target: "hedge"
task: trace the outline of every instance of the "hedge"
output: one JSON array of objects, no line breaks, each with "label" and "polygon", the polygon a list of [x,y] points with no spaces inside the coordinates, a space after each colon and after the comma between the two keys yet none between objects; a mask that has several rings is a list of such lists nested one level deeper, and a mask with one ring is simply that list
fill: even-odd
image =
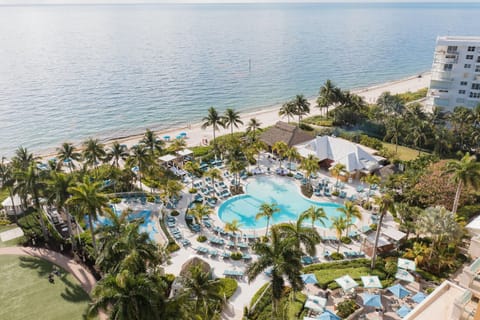
[{"label": "hedge", "polygon": [[221,286],[221,293],[222,297],[223,295],[228,299],[234,294],[238,287],[238,284],[236,280],[231,278],[221,278],[219,279]]}]

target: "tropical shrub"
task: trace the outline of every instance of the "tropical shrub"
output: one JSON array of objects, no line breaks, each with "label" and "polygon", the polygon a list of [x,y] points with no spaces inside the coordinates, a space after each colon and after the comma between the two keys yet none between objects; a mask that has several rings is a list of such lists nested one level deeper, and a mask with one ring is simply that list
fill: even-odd
[{"label": "tropical shrub", "polygon": [[195,147],[190,147],[191,151],[192,150],[194,158],[195,157],[202,157],[208,154],[212,149],[212,147],[208,146],[193,146]]},{"label": "tropical shrub", "polygon": [[382,141],[378,139],[361,134],[359,143],[363,145],[377,150],[381,150],[383,147]]},{"label": "tropical shrub", "polygon": [[202,243],[206,241],[207,239],[208,238],[204,235],[200,235],[197,237],[197,241]]},{"label": "tropical shrub", "polygon": [[300,122],[299,128],[305,131],[312,131],[314,130],[311,126],[307,124],[302,122],[301,124]]},{"label": "tropical shrub", "polygon": [[190,188],[189,191],[190,194],[194,194],[197,193],[197,189],[195,188]]},{"label": "tropical shrub", "polygon": [[170,215],[174,217],[179,215],[180,214],[179,211],[175,210],[171,211]]},{"label": "tropical shrub", "polygon": [[342,318],[346,318],[358,309],[360,307],[356,304],[355,300],[349,299],[347,299],[337,304],[337,315]]},{"label": "tropical shrub", "polygon": [[331,254],[330,257],[333,260],[342,260],[344,259],[344,255],[341,253],[335,252]]},{"label": "tropical shrub", "polygon": [[167,252],[171,253],[176,251],[180,250],[180,249],[179,245],[176,242],[172,241],[174,242],[169,242],[166,248]]},{"label": "tropical shrub", "polygon": [[111,199],[110,198],[110,202],[113,204],[117,204],[121,203],[122,199],[121,201],[121,198],[116,197]]},{"label": "tropical shrub", "polygon": [[156,202],[155,201],[155,197],[153,196],[147,196],[147,202],[152,203]]},{"label": "tropical shrub", "polygon": [[352,239],[346,236],[344,236],[341,238],[341,242],[345,244],[349,244],[352,243]]},{"label": "tropical shrub", "polygon": [[222,278],[218,281],[220,281],[221,287],[221,295],[226,297],[226,299],[228,299],[234,294],[238,287],[238,284],[236,280],[231,278]]},{"label": "tropical shrub", "polygon": [[241,252],[232,252],[231,255],[231,259],[234,260],[238,260],[242,259],[243,255]]}]

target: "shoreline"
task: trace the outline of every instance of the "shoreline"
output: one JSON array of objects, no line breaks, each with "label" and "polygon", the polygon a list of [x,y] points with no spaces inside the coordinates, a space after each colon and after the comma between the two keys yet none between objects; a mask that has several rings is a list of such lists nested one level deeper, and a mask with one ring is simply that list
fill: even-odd
[{"label": "shoreline", "polygon": [[[389,91],[394,94],[417,90],[429,86],[430,78],[430,71],[426,71],[407,77],[366,87],[356,88],[351,89],[350,91],[364,98],[367,103],[371,103],[375,102],[379,95],[385,91]],[[154,130],[155,134],[161,139],[166,135],[170,136],[170,140],[174,140],[177,135],[183,131],[187,133],[187,147],[198,146],[202,145],[202,141],[206,138],[209,142],[213,137],[211,128],[201,129],[202,122],[199,120],[194,122],[158,130]],[[244,112],[240,111],[241,120],[245,123],[233,131],[242,131],[246,129],[248,121],[252,118],[257,118],[260,122],[262,127],[270,126],[281,120],[287,120],[278,116],[278,111],[282,104],[274,104],[272,105],[253,108]],[[144,130],[142,133],[99,139],[101,143],[108,147],[115,141],[125,145],[129,148],[138,143],[144,135]],[[57,147],[48,148],[38,151],[37,155],[42,159],[51,158],[57,155],[56,150]],[[316,108],[316,96],[306,98],[311,104],[311,111],[308,116],[321,115],[320,109]],[[224,129],[222,128],[215,133],[218,136],[230,133],[230,129]],[[74,143],[75,147],[81,150],[79,143]]]}]

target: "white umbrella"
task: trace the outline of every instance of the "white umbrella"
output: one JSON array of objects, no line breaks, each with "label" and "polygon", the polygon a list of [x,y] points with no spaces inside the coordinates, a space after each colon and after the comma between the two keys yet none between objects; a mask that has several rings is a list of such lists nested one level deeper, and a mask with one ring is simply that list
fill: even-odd
[{"label": "white umbrella", "polygon": [[322,312],[323,312],[323,307],[322,307],[316,303],[311,300],[307,300],[307,301],[304,306],[304,307],[319,313]]},{"label": "white umbrella", "polygon": [[377,288],[381,289],[383,287],[378,276],[363,276],[361,277],[363,284],[364,288],[370,288],[368,289]]},{"label": "white umbrella", "polygon": [[413,276],[407,271],[402,269],[398,269],[396,274],[395,277],[397,279],[402,280],[408,282],[415,282],[415,280]]},{"label": "white umbrella", "polygon": [[345,291],[348,291],[358,286],[358,284],[354,281],[355,280],[348,275],[346,275],[336,279],[335,280],[340,287]]},{"label": "white umbrella", "polygon": [[406,259],[400,258],[398,258],[398,262],[397,264],[398,268],[404,269],[407,270],[415,271],[416,269],[416,265],[414,261]]}]

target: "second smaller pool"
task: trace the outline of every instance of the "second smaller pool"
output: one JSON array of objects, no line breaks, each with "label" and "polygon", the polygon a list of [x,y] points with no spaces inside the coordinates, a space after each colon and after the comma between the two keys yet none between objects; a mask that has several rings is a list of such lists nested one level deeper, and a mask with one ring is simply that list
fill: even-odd
[{"label": "second smaller pool", "polygon": [[[268,220],[264,218],[257,220],[255,218],[262,203],[276,203],[280,211],[274,214],[273,219],[270,223],[271,225],[281,222],[295,221],[299,215],[313,205],[324,209],[329,219],[323,221],[326,228],[330,228],[331,224],[330,218],[344,215],[336,209],[343,206],[335,203],[313,201],[306,198],[301,195],[298,186],[287,178],[279,177],[264,176],[251,179],[246,187],[246,194],[234,197],[221,204],[218,210],[218,214],[220,219],[225,222],[230,222],[236,219],[242,224],[241,229],[250,229],[265,228]],[[323,227],[322,223],[317,221],[315,226]]]}]

